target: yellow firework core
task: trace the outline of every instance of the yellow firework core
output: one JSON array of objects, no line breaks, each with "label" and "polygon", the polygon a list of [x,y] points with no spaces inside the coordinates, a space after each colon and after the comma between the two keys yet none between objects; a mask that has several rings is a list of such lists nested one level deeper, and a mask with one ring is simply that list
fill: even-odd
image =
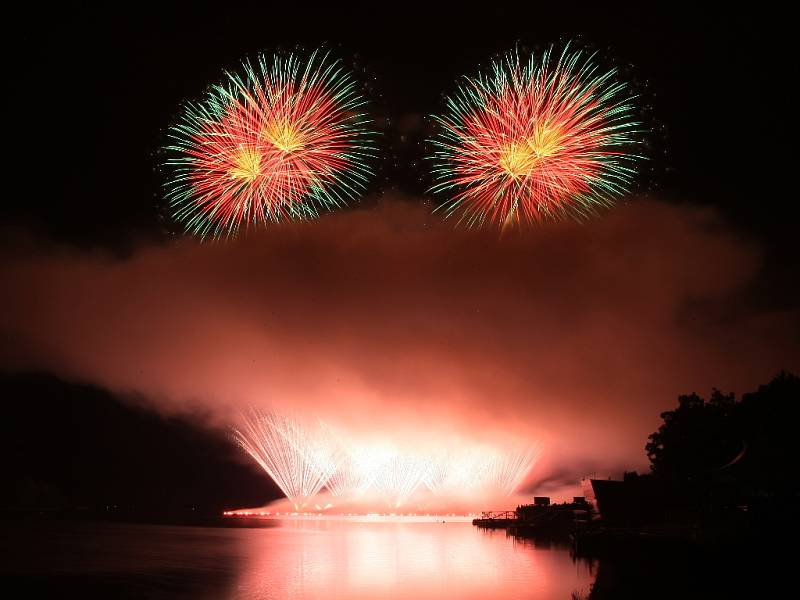
[{"label": "yellow firework core", "polygon": [[501,168],[514,179],[530,175],[542,158],[552,156],[560,149],[561,132],[544,124],[536,126],[531,136],[521,141],[512,142],[504,146],[501,152],[500,161]]},{"label": "yellow firework core", "polygon": [[231,177],[238,179],[242,179],[248,182],[252,182],[259,176],[261,168],[261,155],[256,149],[245,147],[238,150],[234,158],[234,165],[228,170]]},{"label": "yellow firework core", "polygon": [[285,153],[290,153],[300,149],[304,143],[304,137],[296,125],[286,120],[276,120],[269,123],[264,127],[263,134],[265,138],[277,148]]}]

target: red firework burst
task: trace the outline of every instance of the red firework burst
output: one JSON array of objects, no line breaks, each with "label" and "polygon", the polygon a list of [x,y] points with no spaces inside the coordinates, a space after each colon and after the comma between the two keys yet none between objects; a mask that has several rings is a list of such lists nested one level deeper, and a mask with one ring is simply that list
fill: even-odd
[{"label": "red firework burst", "polygon": [[632,162],[638,159],[621,148],[634,142],[637,123],[632,120],[632,108],[623,92],[624,86],[613,81],[614,71],[602,73],[579,53],[568,54],[566,50],[557,61],[547,51],[539,62],[533,58],[524,66],[514,52],[495,64],[491,75],[468,80],[448,102],[449,113],[437,119],[444,129],[433,141],[436,147],[434,173],[438,180],[433,190],[455,192],[446,206],[449,213],[461,211],[470,225],[489,223],[506,224],[515,219],[532,222],[571,213],[585,214],[597,206],[609,204],[613,197],[625,191],[633,175]]},{"label": "red firework burst", "polygon": [[294,56],[284,60],[278,58],[268,67],[261,58],[256,69],[246,66],[245,77],[231,75],[228,87],[215,86],[205,104],[190,106],[172,136],[178,143],[170,148],[180,153],[170,161],[178,171],[168,187],[168,196],[176,217],[197,234],[235,232],[241,227],[289,217],[302,218],[317,216],[317,207],[338,207],[361,186],[369,171],[362,162],[369,153],[369,137],[364,129],[365,118],[356,111],[364,102],[356,93],[353,80],[334,65],[324,66],[324,60],[316,63],[313,55],[304,68]]}]

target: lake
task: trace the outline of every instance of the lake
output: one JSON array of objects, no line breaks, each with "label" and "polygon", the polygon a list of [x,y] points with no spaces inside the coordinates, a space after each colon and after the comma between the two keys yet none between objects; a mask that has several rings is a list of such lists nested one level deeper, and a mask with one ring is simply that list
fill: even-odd
[{"label": "lake", "polygon": [[568,547],[515,540],[501,531],[482,531],[467,522],[416,522],[369,520],[276,520],[264,528],[197,527],[90,522],[47,521],[18,524],[5,523],[8,546],[0,570],[4,578],[28,589],[27,597],[140,598],[175,598],[248,600],[288,598],[309,599],[400,599],[485,598],[570,600],[574,592],[585,598],[595,577],[591,562],[572,559]]}]

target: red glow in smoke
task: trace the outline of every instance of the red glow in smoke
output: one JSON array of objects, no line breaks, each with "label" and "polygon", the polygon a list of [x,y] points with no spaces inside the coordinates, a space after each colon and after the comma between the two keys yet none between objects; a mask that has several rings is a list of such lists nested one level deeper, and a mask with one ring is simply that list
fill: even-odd
[{"label": "red glow in smoke", "polygon": [[[674,408],[677,393],[707,390],[712,385],[741,393],[770,378],[778,367],[798,370],[797,312],[742,306],[742,289],[749,289],[761,265],[760,249],[730,230],[713,212],[644,201],[622,207],[588,227],[567,223],[541,228],[537,235],[508,237],[498,242],[495,232],[463,231],[433,224],[426,206],[389,198],[375,209],[346,212],[228,244],[199,244],[189,239],[175,245],[143,246],[127,259],[57,247],[7,257],[0,265],[5,294],[0,294],[0,357],[7,369],[46,369],[71,379],[94,382],[124,395],[130,392],[164,414],[206,415],[226,430],[248,405],[326,422],[350,440],[436,456],[436,450],[473,445],[504,448],[509,441],[544,442],[546,451],[518,490],[563,499],[581,493],[576,483],[586,473],[648,468],[643,444],[660,423],[660,412]],[[487,502],[480,508],[515,508],[509,497],[503,503]]]}]

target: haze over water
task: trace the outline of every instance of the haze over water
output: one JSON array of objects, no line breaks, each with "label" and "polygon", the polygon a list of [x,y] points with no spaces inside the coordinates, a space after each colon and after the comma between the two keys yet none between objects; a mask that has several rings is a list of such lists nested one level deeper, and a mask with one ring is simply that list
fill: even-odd
[{"label": "haze over water", "polygon": [[569,599],[573,591],[587,593],[595,577],[588,563],[571,559],[569,548],[516,541],[502,531],[484,532],[465,522],[365,522],[327,521],[280,521],[267,528],[222,528],[100,523],[41,523],[11,533],[15,551],[1,570],[15,574],[30,591],[77,593],[83,597],[152,598],[178,598],[248,600],[279,598],[374,599],[506,598]]}]

